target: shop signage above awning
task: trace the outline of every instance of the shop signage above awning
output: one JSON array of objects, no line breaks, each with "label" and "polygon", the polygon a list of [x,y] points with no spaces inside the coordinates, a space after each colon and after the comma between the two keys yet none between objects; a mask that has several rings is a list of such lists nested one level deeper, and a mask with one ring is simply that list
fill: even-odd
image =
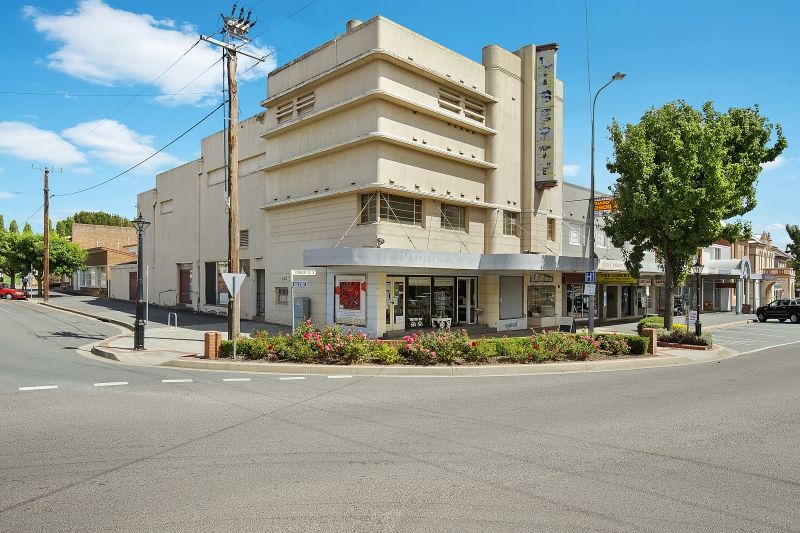
[{"label": "shop signage above awning", "polygon": [[530,275],[530,283],[552,283],[554,279],[553,275],[549,274],[541,273],[534,273]]},{"label": "shop signage above awning", "polygon": [[627,272],[597,272],[597,283],[606,284],[637,284],[638,280],[632,276]]}]

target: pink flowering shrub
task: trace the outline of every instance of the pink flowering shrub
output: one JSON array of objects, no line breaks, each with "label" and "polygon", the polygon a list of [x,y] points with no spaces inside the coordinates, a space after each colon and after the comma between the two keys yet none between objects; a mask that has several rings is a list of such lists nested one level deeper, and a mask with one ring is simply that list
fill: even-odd
[{"label": "pink flowering shrub", "polygon": [[398,350],[400,356],[412,364],[420,365],[451,364],[459,362],[467,358],[472,349],[472,344],[464,329],[456,332],[450,330],[437,330],[429,332],[414,333],[403,338],[405,342]]}]

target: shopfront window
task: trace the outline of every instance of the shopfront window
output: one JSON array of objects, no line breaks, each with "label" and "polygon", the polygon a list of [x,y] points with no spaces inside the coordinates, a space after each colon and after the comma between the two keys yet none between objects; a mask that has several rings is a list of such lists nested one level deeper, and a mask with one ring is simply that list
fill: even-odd
[{"label": "shopfront window", "polygon": [[[571,316],[576,319],[587,319],[589,315],[589,298],[583,294],[584,290],[584,283],[566,284],[566,311],[565,316]],[[597,317],[598,299],[594,299],[594,311],[595,317]]]},{"label": "shopfront window", "polygon": [[432,318],[448,318],[452,319],[454,316],[454,279],[449,277],[433,277],[433,303]]},{"label": "shopfront window", "polygon": [[555,316],[555,300],[556,302],[555,292],[556,288],[552,285],[530,285],[528,288],[528,311],[527,316],[536,318],[543,317],[551,317]]},{"label": "shopfront window", "polygon": [[427,327],[431,325],[431,277],[408,277],[406,309],[407,328],[418,327]]}]

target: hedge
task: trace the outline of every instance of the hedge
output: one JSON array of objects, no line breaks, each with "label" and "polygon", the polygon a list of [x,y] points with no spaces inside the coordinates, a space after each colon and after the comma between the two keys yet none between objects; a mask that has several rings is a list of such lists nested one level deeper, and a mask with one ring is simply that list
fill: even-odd
[{"label": "hedge", "polygon": [[[664,329],[664,318],[661,316],[649,316],[640,320],[637,325],[637,332],[642,336],[644,328],[650,328],[662,330]],[[677,330],[686,331],[686,324],[673,323],[673,330]]]},{"label": "hedge", "polygon": [[[399,343],[368,339],[364,334],[344,330],[338,326],[327,326],[320,331],[307,322],[292,335],[269,335],[265,332],[257,332],[252,338],[243,336],[237,340],[237,354],[245,359],[310,363],[341,364],[373,363],[386,365],[397,364],[431,365],[440,364],[484,364],[490,362],[536,363],[564,360],[587,360],[604,353],[612,356],[641,355],[647,352],[649,342],[647,338],[634,335],[610,334],[567,334],[553,331],[536,333],[527,337],[469,339],[465,331],[435,331],[408,335]],[[226,340],[221,343],[221,357],[232,357],[233,342]]]}]

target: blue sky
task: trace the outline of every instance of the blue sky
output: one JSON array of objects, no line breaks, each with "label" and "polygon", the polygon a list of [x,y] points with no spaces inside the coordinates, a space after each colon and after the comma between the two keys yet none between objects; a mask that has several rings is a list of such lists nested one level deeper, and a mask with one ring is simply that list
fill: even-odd
[{"label": "blue sky", "polygon": [[[222,73],[217,50],[201,42],[163,76],[157,77],[195,43],[198,34],[217,31],[220,12],[227,12],[231,3],[215,1],[46,0],[19,2],[11,0],[0,4],[0,16],[6,21],[4,71],[0,89],[0,209],[6,220],[29,221],[37,231],[42,227],[41,167],[47,163],[63,170],[51,176],[51,193],[60,194],[76,191],[112,177],[163,146],[215,108],[221,100]],[[711,99],[719,110],[758,104],[765,115],[782,124],[790,145],[779,161],[764,169],[759,180],[758,207],[748,216],[757,232],[768,230],[781,247],[786,242],[784,223],[800,223],[800,149],[800,107],[795,103],[800,80],[796,59],[800,50],[794,25],[800,16],[800,2],[773,0],[767,8],[742,1],[589,0],[589,40],[592,86],[596,89],[618,70],[628,76],[605,90],[598,102],[598,188],[605,190],[613,180],[602,164],[612,151],[604,129],[612,118],[635,123],[646,109],[681,97],[696,107]],[[264,97],[266,72],[342,32],[346,19],[383,15],[478,61],[483,46],[494,43],[513,50],[530,43],[559,42],[559,76],[565,83],[565,171],[568,180],[588,185],[590,131],[584,0],[538,1],[497,0],[488,10],[465,1],[301,0],[280,3],[250,0],[259,21],[250,35],[258,37],[253,47],[271,55],[266,65],[251,69],[240,81],[241,117],[260,112],[259,101]],[[154,173],[199,156],[199,139],[222,128],[223,115],[219,112],[143,166],[94,190],[51,199],[51,216],[55,221],[81,209],[108,211],[134,217],[135,193],[154,186]]]}]

